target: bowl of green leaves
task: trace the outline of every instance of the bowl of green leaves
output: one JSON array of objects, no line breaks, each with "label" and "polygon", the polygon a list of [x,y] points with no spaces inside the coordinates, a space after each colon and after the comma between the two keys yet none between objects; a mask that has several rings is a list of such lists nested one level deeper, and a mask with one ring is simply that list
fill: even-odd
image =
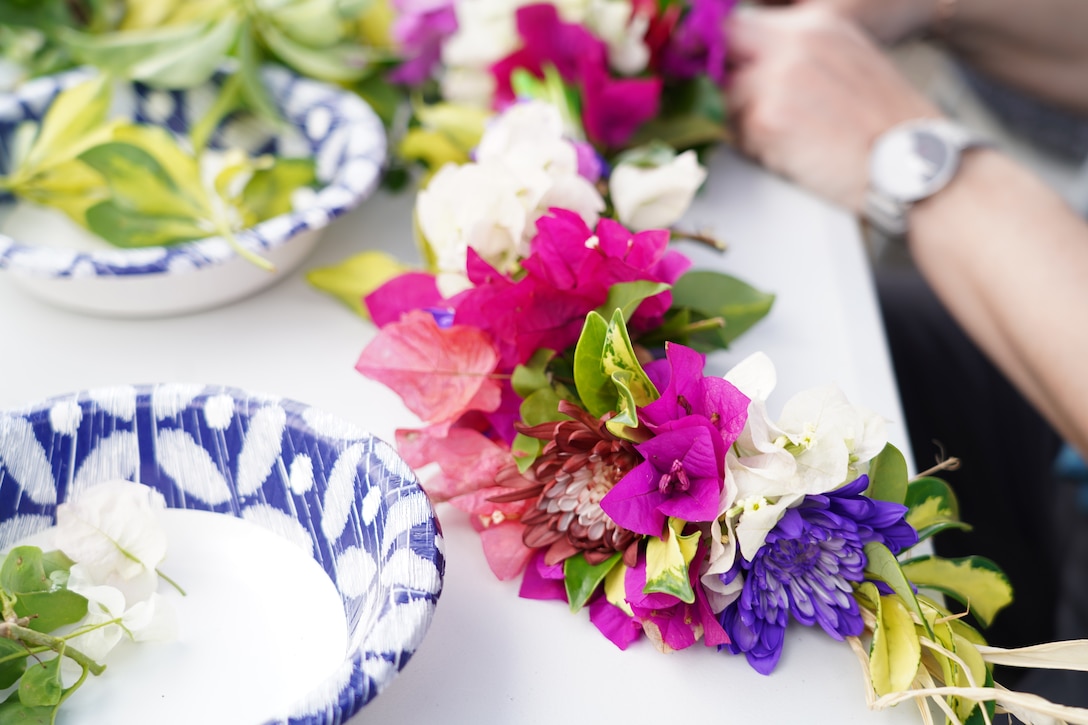
[{"label": "bowl of green leaves", "polygon": [[275,115],[250,113],[241,101],[240,76],[225,68],[200,85],[182,90],[163,90],[82,68],[29,80],[10,93],[0,94],[0,270],[28,292],[57,305],[89,314],[148,318],[216,307],[257,292],[300,265],[330,221],[362,202],[377,187],[387,154],[383,123],[363,99],[335,85],[303,77],[280,66],[265,65],[260,72]]}]

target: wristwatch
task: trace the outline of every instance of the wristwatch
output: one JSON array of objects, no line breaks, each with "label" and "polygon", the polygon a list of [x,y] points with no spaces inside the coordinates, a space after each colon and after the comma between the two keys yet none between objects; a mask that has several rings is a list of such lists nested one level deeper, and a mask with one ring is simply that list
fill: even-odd
[{"label": "wristwatch", "polygon": [[869,158],[869,184],[863,212],[866,219],[883,232],[892,236],[904,236],[909,228],[908,213],[913,204],[938,192],[948,184],[958,169],[962,152],[969,148],[988,144],[986,140],[960,125],[945,119],[919,119],[900,124],[888,130],[874,142]]}]

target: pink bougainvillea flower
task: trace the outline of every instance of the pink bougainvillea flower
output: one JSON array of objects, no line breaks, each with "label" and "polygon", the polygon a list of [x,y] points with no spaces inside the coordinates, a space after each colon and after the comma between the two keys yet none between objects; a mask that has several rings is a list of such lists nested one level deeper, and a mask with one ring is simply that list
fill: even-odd
[{"label": "pink bougainvillea flower", "polygon": [[505,521],[486,528],[479,532],[485,557],[490,568],[497,578],[503,581],[509,581],[522,574],[536,550],[526,547],[522,539],[523,526],[513,521]]},{"label": "pink bougainvillea flower", "polygon": [[695,350],[675,343],[666,343],[666,360],[656,362],[651,368],[660,375],[652,375],[651,379],[662,393],[659,399],[641,409],[639,417],[651,430],[655,430],[674,420],[693,415],[704,417],[721,432],[726,447],[730,446],[740,434],[747,420],[749,398],[723,378],[704,376],[705,357]]},{"label": "pink bougainvillea flower", "polygon": [[[670,594],[645,592],[646,582],[646,559],[641,556],[638,566],[627,569],[624,583],[627,601],[636,617],[641,621],[643,630],[659,649],[666,652],[687,648],[701,638],[706,646],[716,647],[730,643],[728,635],[711,609],[693,567],[689,576],[695,595],[695,602],[689,604]],[[701,561],[704,557],[702,544],[693,561]]]},{"label": "pink bougainvillea flower", "polygon": [[649,78],[613,79],[605,67],[586,61],[581,72],[581,86],[583,102],[582,120],[588,138],[596,144],[609,149],[619,148],[628,142],[641,125],[657,116],[659,111],[662,82],[658,77]]},{"label": "pink bougainvillea flower", "polygon": [[402,315],[409,311],[442,306],[444,301],[438,290],[434,275],[422,272],[409,272],[397,276],[379,287],[364,298],[364,303],[371,318],[376,326],[383,327],[400,319]]},{"label": "pink bougainvillea flower", "polygon": [[532,505],[531,501],[494,502],[491,498],[510,489],[499,485],[504,476],[517,475],[509,447],[493,440],[476,429],[455,426],[440,435],[434,428],[426,430],[397,430],[396,437],[398,451],[408,464],[416,469],[433,462],[439,466],[439,474],[428,477],[421,484],[433,502],[447,502],[470,515],[470,524],[479,532],[486,560],[495,575],[501,580],[511,580],[523,571],[534,551],[523,543],[524,526],[520,520]]},{"label": "pink bougainvillea flower", "polygon": [[486,332],[476,328],[456,325],[445,329],[439,327],[433,315],[417,310],[404,315],[401,319],[382,328],[363,351],[356,365],[358,371],[396,391],[410,410],[430,424],[450,424],[467,410],[495,410],[501,403],[501,384],[491,377],[498,361],[498,352]]},{"label": "pink bougainvillea flower", "polygon": [[600,502],[601,508],[620,526],[635,532],[652,536],[661,536],[669,516],[693,522],[707,522],[717,518],[721,491],[725,484],[724,458],[727,448],[717,428],[703,416],[691,415],[668,423],[660,428],[654,437],[635,446],[645,460],[630,471]]},{"label": "pink bougainvillea flower", "polygon": [[500,108],[516,100],[511,83],[513,71],[520,69],[528,71],[538,78],[543,78],[545,66],[552,66],[567,83],[578,83],[581,66],[586,62],[603,67],[607,66],[607,46],[580,24],[561,21],[555,4],[539,3],[519,8],[516,13],[516,26],[522,41],[521,47],[492,66],[491,70],[496,82],[495,100]]},{"label": "pink bougainvillea flower", "polygon": [[441,436],[430,430],[397,430],[395,434],[398,452],[408,465],[417,469],[432,463],[438,464],[439,474],[429,477],[424,483],[424,487],[431,500],[437,503],[457,498],[494,484],[497,472],[510,463],[511,457],[509,448],[496,442],[479,431],[464,427],[452,427]]}]

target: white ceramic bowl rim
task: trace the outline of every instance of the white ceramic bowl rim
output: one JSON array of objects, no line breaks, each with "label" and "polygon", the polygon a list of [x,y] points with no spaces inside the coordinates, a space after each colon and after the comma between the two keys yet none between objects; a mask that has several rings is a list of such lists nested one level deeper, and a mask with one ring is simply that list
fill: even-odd
[{"label": "white ceramic bowl rim", "polygon": [[[211,511],[247,519],[303,546],[312,544],[312,555],[331,577],[341,597],[348,626],[348,644],[342,664],[327,681],[298,703],[288,722],[297,725],[342,723],[385,688],[413,655],[428,628],[442,587],[445,562],[442,535],[433,509],[414,474],[389,445],[345,420],[293,401],[226,386],[172,383],[93,389],[55,397],[13,410],[0,410],[0,549],[53,524],[57,503],[104,479],[136,479],[161,491],[168,506]],[[182,476],[175,469],[179,461],[187,462]]]},{"label": "white ceramic bowl rim", "polygon": [[[261,72],[274,102],[316,158],[319,185],[310,206],[262,222],[235,234],[238,243],[257,253],[280,246],[303,231],[323,228],[329,221],[356,206],[377,188],[388,147],[382,122],[367,103],[350,91],[300,76],[280,66],[266,65]],[[215,237],[167,246],[136,249],[107,249],[85,252],[24,242],[0,233],[0,268],[40,278],[142,275],[186,273],[233,259],[237,256],[225,240]],[[94,75],[94,69],[80,68],[26,82],[13,93],[0,94],[0,140],[25,120],[39,121],[59,92]],[[160,91],[136,84],[134,117],[139,121],[158,120],[176,132],[187,130],[190,120],[184,117],[186,91]],[[224,136],[222,127],[212,139],[213,145]],[[222,82],[222,72],[213,81]],[[163,118],[164,101],[168,109]]]}]

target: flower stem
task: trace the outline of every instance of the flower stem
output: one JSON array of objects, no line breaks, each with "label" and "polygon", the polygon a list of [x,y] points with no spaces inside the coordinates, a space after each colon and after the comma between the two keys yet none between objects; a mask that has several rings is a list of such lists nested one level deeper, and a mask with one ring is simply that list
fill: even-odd
[{"label": "flower stem", "polygon": [[157,568],[155,570],[159,577],[160,577],[176,590],[183,596],[187,596],[186,591],[174,580]]},{"label": "flower stem", "polygon": [[729,245],[724,241],[705,233],[692,231],[687,231],[674,228],[670,230],[672,239],[677,240],[686,240],[696,242],[712,248],[718,251],[726,251]]},{"label": "flower stem", "polygon": [[[68,657],[77,663],[86,670],[97,676],[104,672],[105,667],[77,649],[68,646],[64,638],[56,637],[36,631],[20,625],[8,622],[5,626],[6,637],[27,645],[32,645],[34,649],[28,647],[27,654],[35,654],[42,651],[51,650]],[[7,661],[6,656],[0,662]],[[17,656],[25,656],[21,654]]]}]

